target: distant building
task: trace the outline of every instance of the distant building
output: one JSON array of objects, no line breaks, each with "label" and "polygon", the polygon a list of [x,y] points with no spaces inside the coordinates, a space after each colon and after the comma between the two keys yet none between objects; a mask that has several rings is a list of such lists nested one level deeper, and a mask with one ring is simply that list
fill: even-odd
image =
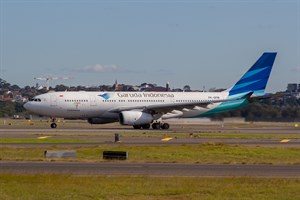
[{"label": "distant building", "polygon": [[1,101],[13,101],[14,99],[12,97],[8,96],[4,97],[6,96],[1,95],[0,100]]},{"label": "distant building", "polygon": [[12,101],[19,102],[19,103],[23,102],[27,102],[28,101],[28,97],[26,96],[23,97],[22,95],[16,95]]},{"label": "distant building", "polygon": [[122,91],[123,89],[123,85],[118,84],[117,80],[115,80],[115,82],[113,86],[113,90],[116,91]]},{"label": "distant building", "polygon": [[287,88],[287,92],[292,93],[300,92],[299,91],[300,88],[299,87],[300,84],[293,83],[289,83],[291,84],[288,84]]},{"label": "distant building", "polygon": [[170,91],[170,85],[169,87],[170,83],[168,81],[166,84],[166,91]]},{"label": "distant building", "polygon": [[287,85],[287,89],[286,92],[291,96],[293,96],[297,98],[298,100],[300,97],[300,84],[292,83],[291,83]]}]

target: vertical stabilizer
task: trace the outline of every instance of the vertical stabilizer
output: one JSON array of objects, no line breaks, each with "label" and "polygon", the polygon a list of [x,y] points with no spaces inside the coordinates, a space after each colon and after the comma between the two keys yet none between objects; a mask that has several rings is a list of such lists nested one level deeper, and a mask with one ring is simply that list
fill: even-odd
[{"label": "vertical stabilizer", "polygon": [[253,95],[257,96],[261,96],[264,95],[266,86],[270,75],[275,58],[277,53],[275,52],[265,52],[256,62],[241,78],[233,87],[229,89],[229,96],[231,96],[242,95],[246,93],[253,92]]}]

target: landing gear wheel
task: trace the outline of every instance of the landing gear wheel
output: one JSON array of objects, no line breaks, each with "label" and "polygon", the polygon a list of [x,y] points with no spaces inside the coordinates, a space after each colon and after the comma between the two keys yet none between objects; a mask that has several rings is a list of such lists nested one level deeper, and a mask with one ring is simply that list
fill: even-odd
[{"label": "landing gear wheel", "polygon": [[167,123],[163,123],[161,126],[162,129],[169,129],[170,125]]},{"label": "landing gear wheel", "polygon": [[149,129],[150,128],[150,124],[145,124],[141,126],[143,127],[141,128],[145,129]]},{"label": "landing gear wheel", "polygon": [[139,125],[133,125],[133,128],[136,129],[141,129],[141,126]]},{"label": "landing gear wheel", "polygon": [[152,126],[153,129],[160,129],[160,123],[153,123]]},{"label": "landing gear wheel", "polygon": [[57,124],[55,123],[51,123],[50,127],[51,125],[51,128],[56,128],[57,126]]}]

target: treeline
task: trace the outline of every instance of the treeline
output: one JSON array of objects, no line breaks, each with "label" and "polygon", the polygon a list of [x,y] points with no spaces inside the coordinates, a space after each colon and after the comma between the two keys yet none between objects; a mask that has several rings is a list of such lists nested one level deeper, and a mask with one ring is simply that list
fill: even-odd
[{"label": "treeline", "polygon": [[246,121],[291,121],[300,120],[300,100],[293,96],[289,96],[285,97],[275,98],[265,100],[258,102],[253,103],[245,107],[235,110],[227,112],[216,114],[211,117],[214,119],[221,119],[225,117],[242,117],[246,119]]},{"label": "treeline", "polygon": [[20,114],[27,114],[27,112],[23,106],[23,103],[8,101],[0,101],[0,117],[12,117],[13,115]]}]

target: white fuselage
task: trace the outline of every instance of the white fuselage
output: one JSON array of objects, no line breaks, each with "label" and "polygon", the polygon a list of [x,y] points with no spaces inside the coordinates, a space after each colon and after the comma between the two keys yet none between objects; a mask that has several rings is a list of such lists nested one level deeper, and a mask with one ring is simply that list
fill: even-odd
[{"label": "white fuselage", "polygon": [[[95,117],[113,119],[118,119],[118,112],[111,112],[112,109],[119,108],[133,107],[137,106],[140,107],[152,105],[167,105],[174,104],[172,105],[191,103],[198,103],[226,99],[228,96],[228,92],[85,92],[52,92],[36,96],[33,100],[26,103],[25,108],[37,114],[51,117],[72,118],[91,118]],[[221,103],[213,103],[208,105],[205,108],[196,106],[188,109],[178,110],[163,114],[161,118],[186,117],[194,117],[202,114],[218,106]]]}]

